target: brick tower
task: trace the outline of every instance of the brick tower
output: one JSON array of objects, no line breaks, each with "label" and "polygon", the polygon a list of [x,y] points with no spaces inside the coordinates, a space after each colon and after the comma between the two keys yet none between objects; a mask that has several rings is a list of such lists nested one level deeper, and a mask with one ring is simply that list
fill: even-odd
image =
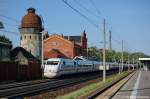
[{"label": "brick tower", "polygon": [[42,44],[42,35],[41,33],[43,30],[41,18],[35,13],[35,9],[34,8],[31,8],[27,9],[27,14],[22,18],[21,25],[19,29],[21,34],[20,41],[20,46],[24,48],[32,54],[38,59],[41,60],[41,56]]}]

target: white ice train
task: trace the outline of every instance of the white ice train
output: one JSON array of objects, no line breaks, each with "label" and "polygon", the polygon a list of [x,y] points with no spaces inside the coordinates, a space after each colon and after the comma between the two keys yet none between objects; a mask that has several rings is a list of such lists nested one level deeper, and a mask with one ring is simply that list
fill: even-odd
[{"label": "white ice train", "polygon": [[[96,60],[96,61],[92,59],[87,59],[86,57],[82,56],[77,56],[74,58],[75,62],[76,60],[79,65],[84,65],[85,66],[90,64],[90,66],[93,66],[93,71],[102,70],[103,70],[103,62],[100,62]],[[116,62],[106,62],[106,70],[115,69],[117,69],[119,66],[120,65]]]},{"label": "white ice train", "polygon": [[[47,78],[51,78],[67,74],[79,73],[84,72],[89,72],[103,70],[103,66],[102,62],[98,61],[90,60],[82,56],[77,56],[73,59],[69,59],[59,58],[51,58],[47,60],[46,61],[44,71],[44,76],[49,77]],[[119,67],[119,64],[117,63],[106,63],[106,70],[115,69]]]},{"label": "white ice train", "polygon": [[77,69],[77,64],[74,60],[61,58],[51,58],[47,60],[46,59],[46,63],[44,69],[44,76],[47,77],[51,78],[66,74],[69,74],[76,73]]}]

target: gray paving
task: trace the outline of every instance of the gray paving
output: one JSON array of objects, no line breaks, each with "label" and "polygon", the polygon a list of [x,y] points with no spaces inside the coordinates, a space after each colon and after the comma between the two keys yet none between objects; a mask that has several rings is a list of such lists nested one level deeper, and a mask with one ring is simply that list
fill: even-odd
[{"label": "gray paving", "polygon": [[138,71],[123,87],[116,93],[112,99],[150,99],[150,71]]}]

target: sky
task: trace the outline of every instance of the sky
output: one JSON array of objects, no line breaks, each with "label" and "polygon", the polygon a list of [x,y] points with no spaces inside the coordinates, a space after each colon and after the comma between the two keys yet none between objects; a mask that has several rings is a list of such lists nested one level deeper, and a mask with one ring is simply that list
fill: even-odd
[{"label": "sky", "polygon": [[148,44],[150,41],[150,4],[150,0],[67,0],[68,3],[82,14],[92,21],[96,26],[92,24],[83,17],[73,10],[60,0],[0,0],[0,19],[4,24],[4,29],[0,31],[0,35],[4,35],[9,38],[13,43],[14,47],[20,45],[20,33],[18,29],[21,22],[22,17],[27,13],[26,8],[32,7],[36,9],[36,13],[42,17],[43,21],[43,25],[46,31],[48,31],[50,35],[56,33],[66,35],[80,35],[85,30],[87,34],[88,42],[88,46],[95,46],[99,48],[103,48],[103,19],[107,20],[106,21],[106,29],[107,45],[107,49],[109,44],[108,40],[109,34],[108,30],[112,30],[112,47],[114,50],[121,51],[121,42],[123,39],[124,45],[124,51],[135,52],[143,52],[146,54],[150,55],[150,47]]}]

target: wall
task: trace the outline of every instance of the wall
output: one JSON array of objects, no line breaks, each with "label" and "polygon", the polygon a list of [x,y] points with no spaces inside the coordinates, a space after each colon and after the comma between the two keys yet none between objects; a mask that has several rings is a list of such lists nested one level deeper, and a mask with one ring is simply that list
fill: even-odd
[{"label": "wall", "polygon": [[[56,49],[60,51],[62,53],[69,58],[74,58],[76,56],[81,56],[79,55],[86,56],[87,54],[87,41],[86,34],[83,34],[83,36],[81,36],[81,42],[79,43],[74,42],[76,41],[69,41],[69,37],[68,35],[68,40],[63,37],[63,36],[55,34],[52,35],[48,38],[44,40],[44,53],[46,53],[52,50],[52,49]],[[50,56],[56,56],[58,55],[53,55],[53,54]]]},{"label": "wall", "polygon": [[73,48],[74,48],[73,44],[72,44],[61,39],[56,37],[52,37],[54,38],[48,39],[48,40],[44,42],[44,52],[48,52],[53,49],[57,49],[58,50],[62,53],[68,57],[73,58]]},{"label": "wall", "polygon": [[41,54],[42,40],[41,41],[42,37],[41,33],[36,32],[39,31],[33,28],[22,28],[21,36],[20,45],[22,47],[28,51],[32,53],[32,55],[33,55],[40,60],[41,60]]}]

